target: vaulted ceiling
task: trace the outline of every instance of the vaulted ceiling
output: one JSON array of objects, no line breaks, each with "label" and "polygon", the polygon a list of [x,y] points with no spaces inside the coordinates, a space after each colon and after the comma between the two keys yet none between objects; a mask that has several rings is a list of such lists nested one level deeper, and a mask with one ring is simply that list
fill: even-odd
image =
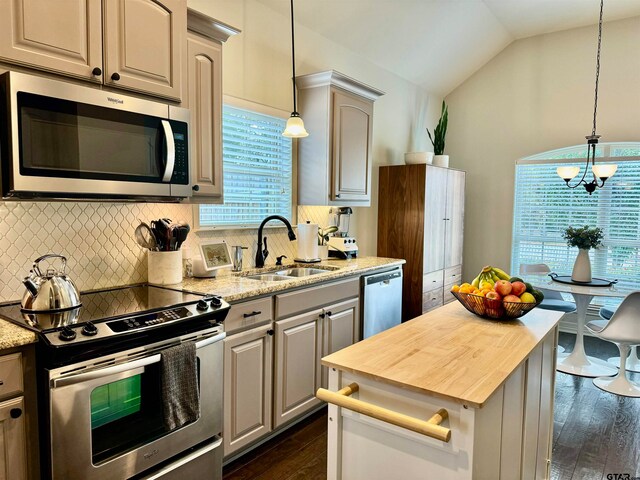
[{"label": "vaulted ceiling", "polygon": [[[584,26],[597,24],[600,0],[296,0],[296,21],[343,46],[358,53],[370,61],[407,79],[434,93],[447,94],[514,40],[531,36]],[[605,0],[604,13],[605,22],[640,15],[640,0]],[[285,15],[289,15],[289,0],[257,0]],[[607,39],[605,26],[603,42]]]}]

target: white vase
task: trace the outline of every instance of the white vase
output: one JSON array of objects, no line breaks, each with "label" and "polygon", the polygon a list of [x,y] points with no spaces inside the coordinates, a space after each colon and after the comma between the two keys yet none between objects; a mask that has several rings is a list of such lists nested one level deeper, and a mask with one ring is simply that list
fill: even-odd
[{"label": "white vase", "polygon": [[592,282],[591,265],[589,255],[589,251],[586,249],[579,249],[579,252],[576,258],[573,269],[571,279],[577,282]]},{"label": "white vase", "polygon": [[433,159],[433,152],[407,152],[404,156],[406,165],[415,164],[431,164]]},{"label": "white vase", "polygon": [[435,166],[444,167],[448,167],[449,165],[449,155],[434,155],[433,160],[433,165]]}]

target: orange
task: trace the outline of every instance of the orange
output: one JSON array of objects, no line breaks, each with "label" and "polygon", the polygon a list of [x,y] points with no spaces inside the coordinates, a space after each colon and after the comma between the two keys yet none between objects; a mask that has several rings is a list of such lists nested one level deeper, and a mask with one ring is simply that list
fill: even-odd
[{"label": "orange", "polygon": [[475,288],[468,284],[463,284],[459,289],[459,293],[469,294],[473,292],[474,289]]},{"label": "orange", "polygon": [[458,285],[453,285],[451,289],[452,292],[458,292],[460,290],[460,286]]}]

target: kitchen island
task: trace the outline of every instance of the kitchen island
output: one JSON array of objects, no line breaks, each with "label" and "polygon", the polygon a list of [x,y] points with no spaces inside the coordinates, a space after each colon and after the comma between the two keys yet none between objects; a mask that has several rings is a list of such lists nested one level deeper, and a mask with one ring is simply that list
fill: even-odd
[{"label": "kitchen island", "polygon": [[553,414],[553,396],[558,323],[563,313],[536,309],[516,321],[502,322],[480,319],[467,311],[457,301],[323,358],[322,363],[329,368],[329,388],[318,390],[318,397],[329,402],[328,439],[328,479],[489,479],[549,479]]}]

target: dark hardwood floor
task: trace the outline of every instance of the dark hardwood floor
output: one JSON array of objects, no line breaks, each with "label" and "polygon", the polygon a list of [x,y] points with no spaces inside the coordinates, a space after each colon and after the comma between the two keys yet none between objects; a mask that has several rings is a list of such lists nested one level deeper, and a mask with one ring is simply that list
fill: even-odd
[{"label": "dark hardwood floor", "polygon": [[[568,375],[558,372],[556,382],[552,468],[551,476],[552,480],[604,480],[640,477],[640,399],[621,397],[604,392],[596,388],[590,379]],[[326,425],[326,409],[323,409],[274,439],[260,446],[224,468],[224,480],[289,480],[293,479],[318,480],[326,478],[326,450],[327,446]],[[585,348],[590,355],[606,359],[619,353],[614,345],[589,337],[585,337]],[[560,344],[571,349],[575,336],[561,333]],[[633,374],[632,378],[640,382],[640,374]],[[616,473],[630,475],[617,477],[607,475]]]}]

